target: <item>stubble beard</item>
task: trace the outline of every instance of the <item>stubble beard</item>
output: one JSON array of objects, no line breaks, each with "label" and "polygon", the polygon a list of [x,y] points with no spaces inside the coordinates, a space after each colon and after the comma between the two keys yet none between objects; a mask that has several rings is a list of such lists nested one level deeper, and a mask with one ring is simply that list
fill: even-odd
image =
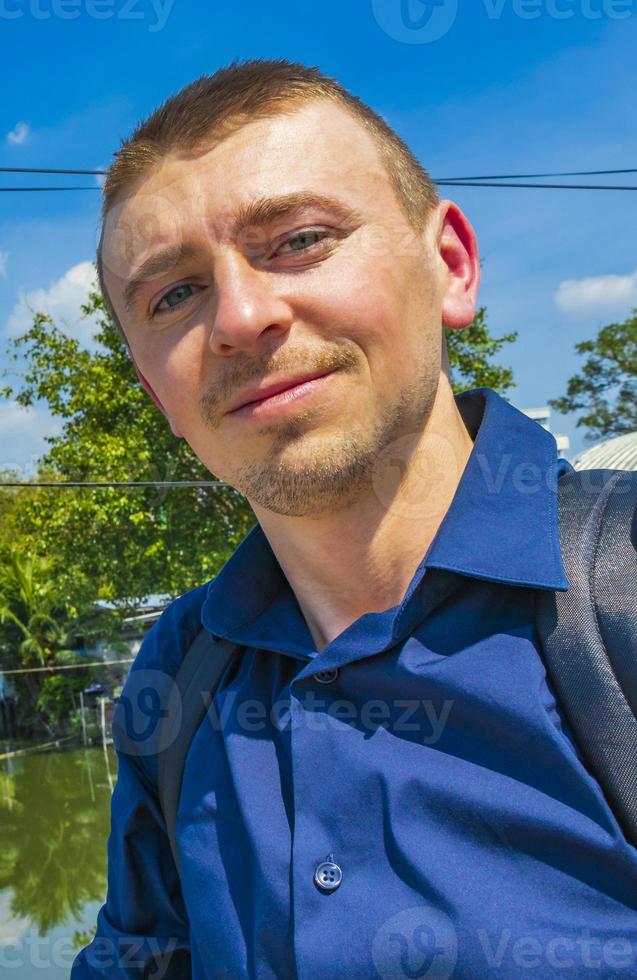
[{"label": "stubble beard", "polygon": [[[373,483],[380,460],[387,458],[387,447],[405,435],[423,431],[435,400],[437,377],[425,376],[402,391],[397,399],[384,406],[372,428],[361,421],[344,419],[340,430],[322,439],[307,430],[313,414],[309,411],[268,427],[275,440],[264,458],[243,464],[234,471],[229,482],[253,504],[279,515],[293,517],[317,517],[350,507],[363,495],[373,492]],[[302,446],[305,439],[308,443],[307,449]]]}]

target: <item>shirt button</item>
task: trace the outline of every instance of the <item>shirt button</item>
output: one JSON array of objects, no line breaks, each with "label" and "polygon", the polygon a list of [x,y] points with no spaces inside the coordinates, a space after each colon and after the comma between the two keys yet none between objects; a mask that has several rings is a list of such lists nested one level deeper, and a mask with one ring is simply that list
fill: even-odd
[{"label": "shirt button", "polygon": [[314,675],[315,679],[319,682],[323,684],[327,684],[333,682],[338,675],[338,669],[333,668],[319,671]]},{"label": "shirt button", "polygon": [[330,892],[338,888],[342,880],[342,871],[339,865],[330,860],[326,860],[318,865],[315,870],[314,877],[315,884],[323,891]]}]

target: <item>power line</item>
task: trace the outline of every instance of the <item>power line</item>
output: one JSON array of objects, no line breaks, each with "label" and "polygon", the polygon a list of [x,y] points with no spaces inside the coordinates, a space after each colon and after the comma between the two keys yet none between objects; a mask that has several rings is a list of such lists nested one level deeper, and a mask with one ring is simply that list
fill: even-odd
[{"label": "power line", "polygon": [[[472,181],[495,180],[528,179],[539,179],[559,177],[615,175],[633,173],[637,173],[637,168],[559,172],[532,174],[507,174],[454,177],[448,177],[437,179],[444,182],[451,181]],[[32,173],[78,175],[106,175],[108,171],[102,170],[80,169],[22,168],[0,167],[0,173]]]},{"label": "power line", "polygon": [[63,187],[0,187],[0,192],[30,192],[53,191],[97,190],[99,190],[99,187],[85,186],[65,186]]},{"label": "power line", "polygon": [[[458,179],[449,179],[433,181],[439,186],[471,187],[482,188],[490,187],[499,188],[553,189],[576,190],[587,190],[637,191],[637,186],[613,185],[557,184],[535,183],[521,183],[513,181],[501,182],[486,179],[473,181],[466,181]],[[0,192],[30,192],[53,191],[99,190],[99,187],[87,186],[68,186],[63,187],[0,187]]]},{"label": "power line", "polygon": [[[637,167],[617,169],[521,174],[508,174],[437,178],[433,182],[439,186],[492,187],[502,188],[507,187],[525,189],[598,190],[635,191],[637,186],[626,185],[545,183],[528,183],[519,181],[536,180],[557,177],[605,176],[637,173]],[[60,168],[20,168],[0,167],[0,173],[27,173],[76,175],[80,174],[95,175],[105,175],[107,171],[99,170]],[[58,187],[0,187],[0,192],[37,192],[50,191],[101,190],[98,186],[71,186]]]},{"label": "power line", "polygon": [[40,667],[31,668],[7,669],[0,668],[0,674],[8,675],[11,674],[19,674],[37,672],[50,672],[59,670],[80,669],[96,666],[102,666],[128,663],[132,662],[136,658],[132,657],[117,660],[82,663],[78,663],[66,665],[61,665],[57,664]]},{"label": "power line", "polygon": [[97,488],[120,487],[199,487],[232,486],[224,481],[125,481],[111,482],[65,481],[45,482],[21,481],[19,482],[0,482],[0,488],[21,487],[86,487]]},{"label": "power line", "polygon": [[107,171],[100,170],[78,169],[63,169],[41,168],[20,168],[0,167],[0,173],[37,173],[48,174],[85,175],[105,175]]},{"label": "power line", "polygon": [[605,185],[559,184],[503,182],[483,181],[439,180],[436,182],[438,186],[452,186],[477,187],[484,188],[488,187],[499,188],[557,189],[580,190],[603,190],[626,191],[637,191],[637,186]]},{"label": "power line", "polygon": [[620,169],[616,170],[604,170],[588,171],[566,172],[557,172],[537,174],[511,174],[483,176],[470,176],[442,178],[439,180],[450,181],[467,181],[500,180],[527,179],[538,179],[560,177],[589,176],[615,175],[633,173],[637,173],[637,169]]}]

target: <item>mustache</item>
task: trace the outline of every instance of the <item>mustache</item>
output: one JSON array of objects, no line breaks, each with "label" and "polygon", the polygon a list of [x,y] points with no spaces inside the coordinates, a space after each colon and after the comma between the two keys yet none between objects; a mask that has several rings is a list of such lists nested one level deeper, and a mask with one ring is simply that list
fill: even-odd
[{"label": "mustache", "polygon": [[211,385],[200,398],[200,409],[202,417],[210,425],[217,425],[223,414],[223,408],[240,390],[265,378],[281,374],[292,375],[307,372],[326,373],[339,369],[351,369],[355,367],[358,360],[352,348],[339,348],[315,352],[286,352],[286,357],[270,358],[257,369],[253,364],[249,370],[239,368],[230,372]]}]

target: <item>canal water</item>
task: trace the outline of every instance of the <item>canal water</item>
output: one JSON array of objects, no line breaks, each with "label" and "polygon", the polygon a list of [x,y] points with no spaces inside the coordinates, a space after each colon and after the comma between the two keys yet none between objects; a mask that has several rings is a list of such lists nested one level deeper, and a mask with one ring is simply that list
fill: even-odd
[{"label": "canal water", "polygon": [[107,842],[110,825],[110,798],[117,774],[116,754],[111,746],[68,748],[0,760],[0,976],[21,980],[67,980],[77,951],[89,942],[94,934],[97,912],[105,900],[107,879]]}]

